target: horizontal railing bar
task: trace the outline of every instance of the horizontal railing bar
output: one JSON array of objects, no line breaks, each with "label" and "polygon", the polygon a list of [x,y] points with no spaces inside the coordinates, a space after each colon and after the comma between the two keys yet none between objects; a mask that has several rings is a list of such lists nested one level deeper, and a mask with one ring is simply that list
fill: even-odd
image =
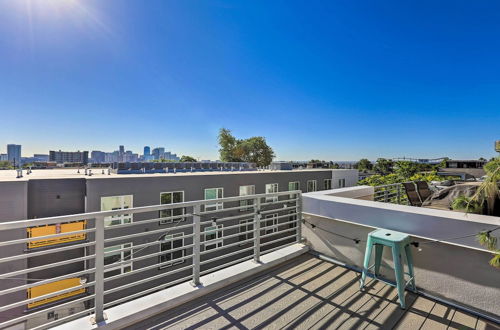
[{"label": "horizontal railing bar", "polygon": [[[260,236],[260,238],[265,238],[278,235],[278,234],[287,233],[287,232],[297,230],[297,227],[293,227],[295,228],[292,228],[284,230],[280,230],[273,232],[273,233]],[[280,227],[278,226],[286,225],[285,223],[283,224],[275,225],[275,227]],[[263,227],[265,228],[260,228],[263,229],[270,229],[273,227]],[[262,247],[265,244],[261,244]],[[272,241],[275,242],[277,241]]]},{"label": "horizontal railing bar", "polygon": [[[24,315],[23,316],[0,323],[0,328],[3,328],[11,325],[16,324],[21,322],[32,318],[36,316],[44,314],[46,315],[47,311],[52,310],[56,308],[60,308],[80,302],[86,301],[95,298],[95,294],[91,294],[84,297],[66,302],[64,303],[56,305],[58,306],[53,306]],[[93,310],[93,308],[92,308],[88,310]]]},{"label": "horizontal railing bar", "polygon": [[161,244],[161,243],[177,239],[185,238],[189,238],[194,236],[194,234],[189,234],[184,236],[176,238],[165,240],[157,240],[150,242],[142,244],[132,246],[132,247],[121,248],[116,250],[113,250],[113,252],[118,252],[134,250],[157,245]]},{"label": "horizontal railing bar", "polygon": [[53,292],[33,298],[30,298],[26,299],[7,305],[0,306],[0,312],[1,312],[17,307],[29,304],[30,303],[42,300],[60,295],[66,293],[84,288],[87,288],[93,286],[95,282],[91,282],[69,288],[68,288]]},{"label": "horizontal railing bar", "polygon": [[7,273],[0,274],[0,279],[4,278],[13,277],[18,275],[30,273],[35,271],[42,270],[54,267],[56,267],[82,261],[93,259],[96,255],[88,255],[90,256],[81,257],[62,261],[54,263],[24,269]]},{"label": "horizontal railing bar", "polygon": [[[276,243],[282,241],[289,239],[291,239],[295,238],[296,235],[289,235],[287,236],[279,239],[273,240],[273,241],[261,244],[261,248],[262,247]],[[280,233],[278,232],[279,233],[274,233],[276,234]]]},{"label": "horizontal railing bar", "polygon": [[164,266],[168,265],[167,264],[182,260],[186,260],[192,258],[193,256],[194,255],[190,254],[173,260],[160,263],[156,263],[151,265],[135,269],[129,272],[120,274],[110,277],[104,279],[104,282],[112,281],[113,280],[142,272],[151,269],[158,268]]},{"label": "horizontal railing bar", "polygon": [[291,198],[293,199],[281,200],[280,200],[273,202],[267,202],[261,203],[261,206],[265,206],[272,205],[281,204],[291,202],[295,202],[299,199],[295,198]]},{"label": "horizontal railing bar", "polygon": [[151,231],[144,232],[127,235],[115,237],[105,238],[105,243],[120,241],[126,240],[132,238],[144,236],[156,234],[165,234],[175,229],[176,230],[181,229],[188,228],[193,226],[193,224],[188,224],[186,225],[169,228],[163,228]]},{"label": "horizontal railing bar", "polygon": [[114,292],[118,291],[137,285],[148,282],[152,280],[167,276],[173,274],[189,269],[192,269],[193,265],[189,265],[181,268],[179,268],[169,272],[166,272],[153,276],[137,281],[120,286],[110,289],[104,291],[104,295],[110,294]]},{"label": "horizontal railing bar", "polygon": [[[15,287],[13,287],[0,291],[0,296],[3,295],[14,292],[22,290],[26,290],[34,287],[49,283],[56,282],[63,279],[79,277],[82,275],[91,274],[89,273],[94,273],[95,269],[96,268],[91,268],[93,269],[89,269],[59,276],[31,283],[32,284],[27,284]],[[30,280],[27,277],[26,281]]]},{"label": "horizontal railing bar", "polygon": [[[49,238],[55,238],[63,236],[67,236],[76,234],[80,234],[85,233],[85,234],[90,233],[95,231],[95,228],[88,228],[90,229],[86,229],[77,231],[73,231],[64,233],[54,234],[50,235],[33,237],[29,238],[25,238],[8,241],[0,242],[0,246],[12,245],[30,242],[33,241],[43,240]],[[0,231],[2,230],[1,228]],[[74,241],[77,242],[79,241]]]},{"label": "horizontal railing bar", "polygon": [[[252,213],[243,213],[233,216],[225,217],[216,219],[217,222],[221,222],[238,219],[239,218],[249,217],[253,217],[254,214],[255,216],[255,212],[250,212]],[[211,219],[206,219],[201,222],[202,225],[206,223],[211,221]]]},{"label": "horizontal railing bar", "polygon": [[187,245],[177,248],[164,251],[157,252],[145,255],[146,256],[136,257],[137,258],[132,257],[132,258],[105,265],[104,270],[105,272],[118,266],[125,265],[131,262],[135,262],[161,255],[178,251],[190,248],[191,248],[195,245],[190,244],[192,245]]},{"label": "horizontal railing bar", "polygon": [[263,211],[261,211],[261,214],[266,215],[264,214],[269,214],[278,212],[290,210],[295,209],[298,207],[296,206],[290,206],[292,207],[281,208],[269,210]]},{"label": "horizontal railing bar", "polygon": [[[267,230],[281,227],[290,225],[290,223],[297,222],[298,222],[298,220],[294,220],[286,223],[283,223],[275,225],[262,227],[260,228],[262,232],[263,231]],[[271,234],[268,234],[262,235],[259,237],[263,238],[267,237],[271,235],[276,235],[274,234],[285,232],[289,230],[279,230]],[[296,227],[292,228],[289,229],[291,230],[295,230],[298,228]]]},{"label": "horizontal railing bar", "polygon": [[[140,220],[135,220],[130,223],[115,225],[105,227],[106,231],[114,229],[118,229],[128,227],[146,224],[149,223],[154,223],[169,220],[178,220],[178,218],[185,218],[192,217],[192,213],[184,213],[186,214],[169,217],[161,217],[152,219]],[[188,221],[186,220],[182,220],[181,222],[184,221]]]},{"label": "horizontal railing bar", "polygon": [[207,264],[215,261],[219,260],[245,252],[251,250],[255,249],[254,248],[253,246],[248,247],[250,248],[246,248],[241,250],[237,250],[237,251],[213,258],[208,259],[200,262],[201,265]]},{"label": "horizontal railing bar", "polygon": [[73,249],[82,248],[94,245],[96,244],[93,242],[88,242],[88,243],[69,245],[63,247],[55,248],[51,248],[46,250],[40,251],[30,252],[23,254],[15,255],[17,256],[5,257],[0,259],[0,263],[18,260],[24,259],[37,256],[49,254]]},{"label": "horizontal railing bar", "polygon": [[0,231],[12,229],[24,228],[46,224],[50,224],[83,220],[87,220],[104,217],[109,217],[117,215],[131,214],[147,212],[151,212],[192,206],[197,205],[202,205],[215,202],[228,202],[273,196],[279,196],[291,194],[301,194],[300,189],[295,191],[290,191],[264,194],[260,194],[241,196],[226,197],[214,200],[204,200],[184,202],[179,203],[137,207],[133,208],[107,211],[102,211],[85,213],[70,215],[52,217],[23,220],[4,222],[0,223]]},{"label": "horizontal railing bar", "polygon": [[[251,238],[243,241],[240,241],[222,246],[214,249],[202,251],[201,250],[200,255],[203,255],[215,252],[216,251],[225,249],[230,247],[237,246],[243,244],[249,243],[255,241],[255,238]],[[253,230],[249,232],[252,232],[253,234]],[[242,233],[241,233],[242,235],[244,234]]]},{"label": "horizontal railing bar", "polygon": [[154,292],[162,289],[179,283],[184,282],[192,278],[192,275],[187,276],[176,280],[147,289],[137,293],[128,295],[125,297],[114,300],[103,305],[107,308],[109,307],[120,303],[126,301],[133,299],[133,298],[141,296],[151,292]]},{"label": "horizontal railing bar", "polygon": [[[264,218],[260,220],[261,225],[264,222],[275,220],[278,220],[284,218],[297,216],[300,214],[298,213],[288,213],[283,215],[271,218]],[[293,222],[299,220],[297,219],[293,220],[290,220],[284,223],[286,223]]]},{"label": "horizontal railing bar", "polygon": [[[213,214],[232,211],[237,211],[241,209],[247,208],[251,208],[253,206],[251,205],[244,205],[246,206],[241,206],[225,208],[215,210],[205,211],[200,212],[200,216],[208,215]],[[215,199],[211,200],[207,200],[207,202],[203,204],[210,204],[219,203],[219,199]]]},{"label": "horizontal railing bar", "polygon": [[246,256],[246,257],[235,260],[232,261],[207,270],[200,272],[200,275],[203,275],[220,269],[225,268],[231,265],[245,261],[249,259],[253,258],[253,253],[252,255]]},{"label": "horizontal railing bar", "polygon": [[[253,220],[253,216],[252,218],[248,218],[246,219],[251,220],[250,222],[243,224],[237,223],[239,224],[228,226],[226,226],[221,230],[225,231],[233,229],[237,229],[243,226],[246,226],[252,224],[252,225],[254,224]],[[208,226],[204,228],[211,227],[209,226]],[[202,234],[204,233],[202,230]]]},{"label": "horizontal railing bar", "polygon": [[[229,235],[225,235],[217,239],[223,239],[223,240],[235,237],[246,234],[250,233],[254,233],[254,229],[251,230],[243,232],[239,232],[234,234]],[[211,244],[215,243],[213,242],[218,240],[216,239],[212,240],[204,241],[200,242],[201,245]]]}]

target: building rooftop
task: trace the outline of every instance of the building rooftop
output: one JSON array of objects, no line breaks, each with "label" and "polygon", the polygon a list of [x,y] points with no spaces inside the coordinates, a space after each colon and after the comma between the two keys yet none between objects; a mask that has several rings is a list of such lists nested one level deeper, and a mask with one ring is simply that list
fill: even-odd
[{"label": "building rooftop", "polygon": [[23,178],[16,178],[17,174],[16,170],[0,170],[0,181],[26,181],[32,179],[65,179],[76,178],[95,179],[112,178],[159,177],[180,176],[213,175],[240,175],[260,173],[295,173],[299,171],[303,172],[308,171],[312,172],[316,171],[344,171],[346,170],[322,169],[278,170],[228,171],[204,171],[158,173],[132,174],[120,174],[112,173],[108,174],[108,170],[104,168],[104,174],[102,173],[103,169],[95,168],[92,169],[92,176],[85,175],[85,170],[80,168],[79,173],[77,168],[73,168],[69,169],[35,169],[28,175],[26,170],[23,170]]},{"label": "building rooftop", "polygon": [[215,329],[236,328],[240,329],[259,328],[304,329],[372,329],[376,328],[393,329],[495,329],[487,321],[438,302],[407,292],[408,309],[404,310],[399,307],[396,289],[378,281],[373,281],[363,293],[359,289],[359,273],[317,258],[306,253],[279,267],[197,299],[141,322],[126,329]]}]

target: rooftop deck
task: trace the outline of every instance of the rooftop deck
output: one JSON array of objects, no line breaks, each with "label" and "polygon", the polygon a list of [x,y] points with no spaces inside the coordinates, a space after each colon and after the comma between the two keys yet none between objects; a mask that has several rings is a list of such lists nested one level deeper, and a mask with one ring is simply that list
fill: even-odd
[{"label": "rooftop deck", "polygon": [[168,311],[127,329],[193,329],[197,328],[210,329],[251,329],[255,328],[286,329],[375,329],[499,329],[483,320],[450,307],[408,292],[406,298],[409,306],[406,311],[399,308],[396,289],[377,281],[371,282],[365,292],[359,291],[359,274],[347,269],[319,259],[309,254],[305,254],[269,272],[263,273],[251,280],[241,282]]}]

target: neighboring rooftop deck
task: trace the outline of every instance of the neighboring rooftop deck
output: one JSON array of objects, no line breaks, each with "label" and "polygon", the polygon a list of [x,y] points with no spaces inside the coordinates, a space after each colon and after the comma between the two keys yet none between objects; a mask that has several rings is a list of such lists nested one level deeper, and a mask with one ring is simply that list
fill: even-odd
[{"label": "neighboring rooftop deck", "polygon": [[170,310],[127,329],[193,329],[197,328],[212,329],[227,329],[231,328],[246,329],[254,328],[289,329],[379,329],[499,329],[483,320],[453,308],[408,292],[406,297],[409,307],[405,310],[400,309],[395,288],[378,281],[371,281],[366,292],[359,291],[359,274],[345,268],[319,259],[309,254],[305,254],[269,272],[262,273],[250,280],[246,280]]}]

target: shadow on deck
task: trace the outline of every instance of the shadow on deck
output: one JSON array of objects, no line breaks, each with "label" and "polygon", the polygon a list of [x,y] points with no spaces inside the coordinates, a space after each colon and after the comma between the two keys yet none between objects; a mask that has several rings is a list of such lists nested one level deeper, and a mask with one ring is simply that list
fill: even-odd
[{"label": "shadow on deck", "polygon": [[394,288],[377,281],[370,282],[365,292],[359,292],[359,274],[347,269],[321,260],[306,253],[290,262],[251,280],[242,282],[178,307],[149,319],[128,329],[200,329],[259,329],[263,328],[278,329],[500,329],[474,316],[464,313],[453,308],[407,292],[407,310],[400,309],[397,300],[397,293]]}]

